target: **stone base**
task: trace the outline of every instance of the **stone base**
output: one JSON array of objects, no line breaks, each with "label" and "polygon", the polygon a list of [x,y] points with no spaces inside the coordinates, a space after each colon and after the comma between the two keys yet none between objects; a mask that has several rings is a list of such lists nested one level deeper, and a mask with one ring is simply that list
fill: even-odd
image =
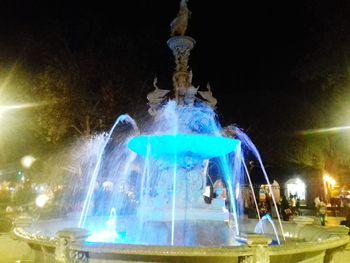
[{"label": "stone base", "polygon": [[236,240],[249,246],[265,245],[266,246],[272,242],[272,239],[263,235],[250,233],[243,233],[238,236],[235,237]]}]

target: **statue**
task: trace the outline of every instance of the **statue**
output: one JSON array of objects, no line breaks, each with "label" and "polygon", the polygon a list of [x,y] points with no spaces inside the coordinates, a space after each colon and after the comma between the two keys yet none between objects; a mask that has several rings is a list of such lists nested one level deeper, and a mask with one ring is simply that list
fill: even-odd
[{"label": "statue", "polygon": [[159,87],[157,85],[157,77],[155,77],[153,81],[153,85],[155,89],[152,92],[148,93],[147,98],[149,102],[148,104],[150,107],[148,111],[153,117],[157,112],[157,110],[160,105],[166,98],[165,96],[171,91],[169,90],[159,89]]},{"label": "statue", "polygon": [[184,36],[188,25],[188,20],[191,13],[189,9],[187,7],[187,1],[189,0],[181,0],[180,7],[179,11],[176,18],[172,21],[170,25],[171,27],[171,36]]},{"label": "statue", "polygon": [[184,95],[184,101],[186,105],[193,105],[196,97],[196,94],[199,88],[199,85],[196,89],[193,85],[190,85],[186,90],[185,94]]},{"label": "statue", "polygon": [[198,91],[198,92],[201,96],[202,98],[206,100],[206,103],[210,105],[210,106],[214,108],[217,103],[216,97],[215,99],[212,94],[211,89],[209,82],[207,84],[207,91]]}]

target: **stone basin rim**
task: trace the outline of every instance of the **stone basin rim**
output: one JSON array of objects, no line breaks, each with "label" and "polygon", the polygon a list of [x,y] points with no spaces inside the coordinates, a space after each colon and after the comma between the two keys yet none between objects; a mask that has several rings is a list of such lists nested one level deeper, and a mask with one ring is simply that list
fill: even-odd
[{"label": "stone basin rim", "polygon": [[[70,249],[74,250],[100,254],[138,255],[143,256],[167,256],[171,257],[178,256],[192,256],[207,257],[211,256],[220,257],[226,257],[247,256],[252,255],[257,247],[244,245],[242,246],[227,246],[215,247],[195,246],[191,247],[177,246],[165,246],[145,245],[123,244],[102,243],[94,242],[78,242],[70,244]],[[344,246],[350,242],[350,236],[336,235],[335,236],[318,241],[303,241],[283,244],[278,246],[269,246],[265,247],[270,256],[287,255],[299,253],[307,253],[331,249]],[[28,243],[44,247],[55,247],[58,241],[57,237],[50,239],[36,239],[25,234],[26,230],[20,227],[13,228],[13,234],[18,238]]]}]

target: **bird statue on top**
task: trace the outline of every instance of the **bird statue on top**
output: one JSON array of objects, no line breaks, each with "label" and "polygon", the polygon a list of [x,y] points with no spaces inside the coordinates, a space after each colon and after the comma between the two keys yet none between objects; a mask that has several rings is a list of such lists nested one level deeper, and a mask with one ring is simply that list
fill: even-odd
[{"label": "bird statue on top", "polygon": [[158,80],[156,76],[153,81],[153,85],[155,89],[152,92],[148,93],[147,98],[149,102],[148,103],[148,104],[150,107],[148,111],[152,117],[156,115],[158,110],[162,104],[166,99],[166,95],[171,91],[169,90],[159,89],[158,85],[157,84]]},{"label": "bird statue on top", "polygon": [[170,34],[172,37],[177,36],[184,36],[188,25],[188,20],[191,13],[189,9],[187,8],[187,4],[188,0],[181,0],[180,7],[179,11],[176,18],[172,21],[170,25],[171,27],[171,34]]}]

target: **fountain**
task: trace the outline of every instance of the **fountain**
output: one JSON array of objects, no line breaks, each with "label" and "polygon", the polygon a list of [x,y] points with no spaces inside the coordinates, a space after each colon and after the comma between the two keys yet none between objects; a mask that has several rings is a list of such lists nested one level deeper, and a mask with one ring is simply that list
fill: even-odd
[{"label": "fountain", "polygon": [[[36,262],[214,262],[322,262],[336,256],[348,243],[347,228],[341,227],[326,228],[309,224],[282,224],[278,212],[275,220],[266,215],[260,219],[248,219],[244,216],[241,185],[248,183],[252,187],[245,159],[247,152],[259,162],[268,185],[271,186],[258,151],[245,133],[235,126],[221,127],[214,110],[216,101],[208,84],[207,91],[200,91],[192,85],[192,73],[188,65],[190,52],[195,45],[195,40],[185,35],[189,13],[186,0],[181,0],[179,15],[171,22],[171,37],[167,43],[174,55],[176,67],[173,76],[173,90],[162,90],[157,85],[157,79],[154,80],[154,90],[147,96],[150,114],[154,121],[146,127],[141,127],[128,115],[119,116],[109,134],[97,136],[89,142],[88,154],[82,154],[83,163],[88,164],[85,169],[87,184],[80,214],[62,219],[18,221],[13,234],[27,242],[34,252]],[[273,207],[277,208],[275,199]]]}]

